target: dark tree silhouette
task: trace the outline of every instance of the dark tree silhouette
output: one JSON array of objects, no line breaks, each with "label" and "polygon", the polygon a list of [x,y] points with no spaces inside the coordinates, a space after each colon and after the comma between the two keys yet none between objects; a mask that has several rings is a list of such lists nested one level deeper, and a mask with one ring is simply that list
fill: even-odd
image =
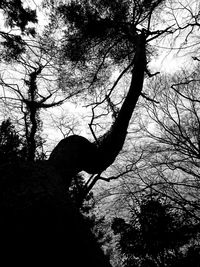
[{"label": "dark tree silhouette", "polygon": [[0,163],[1,165],[9,162],[14,162],[17,160],[24,160],[26,159],[25,154],[26,156],[26,149],[23,143],[24,143],[22,139],[17,133],[14,126],[11,122],[10,119],[6,119],[8,120],[3,121],[0,126]]},{"label": "dark tree silhouette", "polygon": [[[139,207],[139,211],[134,211],[129,222],[125,222],[125,220],[121,218],[116,218],[113,220],[112,227],[114,234],[119,234],[120,237],[119,242],[119,247],[121,252],[125,257],[124,264],[123,266],[153,266],[157,267],[166,266],[187,266],[186,263],[195,264],[191,266],[199,266],[200,248],[194,244],[198,240],[199,230],[199,223],[195,223],[193,220],[189,219],[186,213],[178,211],[168,203],[165,203],[165,199],[156,195],[148,195],[142,199]],[[191,257],[192,251],[194,252],[193,259]]]},{"label": "dark tree silhouette", "polygon": [[[52,152],[49,160],[57,169],[62,175],[67,187],[70,185],[71,179],[77,172],[84,170],[89,173],[97,175],[89,185],[86,191],[89,191],[98,179],[103,171],[112,164],[122,148],[127,134],[127,130],[131,117],[139,98],[142,93],[143,83],[145,73],[150,74],[147,67],[147,44],[153,39],[166,32],[167,30],[151,32],[150,25],[152,12],[164,1],[153,1],[145,4],[142,2],[135,2],[130,6],[130,1],[112,1],[108,3],[104,1],[100,1],[96,2],[92,1],[73,1],[69,4],[58,7],[57,12],[62,15],[64,20],[70,29],[67,36],[67,40],[64,48],[65,56],[77,64],[80,69],[96,60],[96,67],[92,83],[94,83],[96,78],[102,70],[106,71],[109,59],[112,64],[122,65],[127,65],[114,84],[110,94],[124,73],[131,72],[131,81],[128,93],[119,111],[113,124],[107,132],[93,143],[80,136],[72,136],[61,141]],[[144,20],[146,20],[146,25],[142,25]],[[66,175],[68,180],[64,179]]]},{"label": "dark tree silhouette", "polygon": [[[34,23],[38,22],[37,21],[36,15],[36,11],[29,8],[24,8],[21,0],[3,0],[1,1],[0,2],[0,9],[1,11],[2,9],[5,20],[5,25],[7,28],[16,29],[16,28],[20,29],[23,34],[31,34],[33,37],[35,34],[35,30],[33,27],[29,27],[27,26],[29,22]],[[2,48],[1,55],[1,60],[3,59],[7,61],[9,61],[16,60],[19,56],[19,55],[25,51],[25,43],[21,35],[17,34],[8,31],[4,31],[0,30],[0,36],[4,39],[1,43],[3,50]]]},{"label": "dark tree silhouette", "polygon": [[[122,147],[127,133],[127,128],[134,109],[142,90],[145,72],[149,73],[147,67],[147,43],[167,31],[151,31],[150,26],[151,15],[162,1],[152,1],[148,3],[141,1],[135,1],[130,14],[129,2],[116,0],[111,2],[99,1],[95,6],[95,1],[77,1],[77,5],[72,1],[65,11],[65,15],[69,11],[71,18],[67,27],[73,36],[68,35],[68,42],[64,43],[65,51],[70,51],[65,56],[72,60],[75,65],[80,63],[81,68],[92,61],[86,61],[87,56],[92,57],[96,52],[98,67],[94,70],[97,77],[101,67],[105,69],[103,59],[122,66],[126,66],[114,85],[113,90],[123,74],[128,72],[131,77],[130,89],[116,118],[109,131],[101,138],[96,138],[96,142],[92,143],[80,136],[72,136],[61,141],[51,154],[49,161],[40,162],[8,163],[4,166],[0,166],[1,177],[0,182],[0,204],[1,218],[0,222],[1,240],[3,244],[3,256],[7,251],[9,255],[8,260],[14,259],[16,265],[21,262],[25,265],[33,260],[35,264],[45,265],[66,263],[72,266],[78,266],[81,262],[82,266],[110,267],[108,260],[99,248],[89,228],[71,199],[67,191],[72,179],[79,171],[84,170],[93,174],[98,174],[88,186],[89,190],[102,171],[106,169],[115,159]],[[40,70],[36,68],[34,73],[30,73],[28,83],[32,83],[33,87],[29,87],[30,99],[28,108],[31,109],[33,104],[44,104],[34,98],[35,90],[35,78]],[[73,48],[74,37],[78,31],[82,38],[78,41],[84,40],[79,47]],[[33,135],[35,131],[36,109],[32,109],[33,121],[31,116]],[[95,31],[91,25],[95,25],[99,30]],[[121,24],[116,25],[117,18]],[[100,11],[101,17],[97,16]],[[94,46],[101,41],[100,45]]]}]

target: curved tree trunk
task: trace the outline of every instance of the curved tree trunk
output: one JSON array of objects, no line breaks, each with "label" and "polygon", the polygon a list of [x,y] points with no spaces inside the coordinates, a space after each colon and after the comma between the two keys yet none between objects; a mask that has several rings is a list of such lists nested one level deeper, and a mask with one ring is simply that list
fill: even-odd
[{"label": "curved tree trunk", "polygon": [[[120,110],[118,116],[108,132],[101,139],[98,143],[91,143],[85,138],[77,135],[68,137],[60,141],[58,145],[54,149],[51,154],[49,160],[58,170],[64,179],[65,179],[66,174],[68,178],[73,176],[83,170],[92,174],[99,174],[112,164],[122,148],[127,134],[127,129],[132,115],[143,87],[144,74],[146,69],[146,51],[145,47],[146,43],[145,31],[142,30],[141,34],[137,36],[135,56],[133,62],[132,78],[129,90]],[[65,183],[69,187],[71,180]]]}]

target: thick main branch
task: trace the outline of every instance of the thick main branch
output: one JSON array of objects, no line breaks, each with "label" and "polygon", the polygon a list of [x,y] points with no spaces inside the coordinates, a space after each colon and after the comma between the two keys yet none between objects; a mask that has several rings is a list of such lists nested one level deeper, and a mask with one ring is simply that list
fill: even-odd
[{"label": "thick main branch", "polygon": [[83,137],[75,135],[66,138],[60,141],[60,142],[51,153],[49,161],[51,162],[60,173],[64,179],[67,179],[66,183],[69,187],[72,177],[82,170],[92,174],[97,174],[102,172],[112,164],[122,148],[124,144],[127,133],[127,129],[132,115],[143,87],[144,73],[146,69],[146,51],[145,47],[146,41],[145,31],[142,31],[135,41],[136,50],[133,62],[133,66],[131,82],[128,93],[124,101],[115,121],[109,130],[98,142],[92,143]]}]

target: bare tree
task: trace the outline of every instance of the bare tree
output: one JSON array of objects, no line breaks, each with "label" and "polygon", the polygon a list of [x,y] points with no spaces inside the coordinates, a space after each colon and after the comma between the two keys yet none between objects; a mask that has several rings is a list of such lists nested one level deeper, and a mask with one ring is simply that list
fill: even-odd
[{"label": "bare tree", "polygon": [[[49,47],[43,43],[47,42],[46,38],[41,38],[33,40],[26,41],[26,52],[20,55],[11,66],[5,65],[2,68],[8,67],[1,73],[1,96],[2,106],[6,109],[10,110],[10,116],[14,111],[17,116],[20,123],[23,127],[25,137],[27,145],[27,159],[31,161],[35,160],[36,153],[39,146],[41,147],[41,138],[40,138],[42,127],[42,120],[40,116],[41,112],[47,109],[60,106],[68,99],[78,94],[81,90],[78,91],[69,84],[71,83],[66,84],[65,81],[59,79],[64,76],[60,71],[60,66],[59,62],[55,57],[55,51],[59,52],[58,47],[54,46],[54,53],[48,51]],[[65,84],[65,92],[63,90],[64,82]],[[49,44],[50,47],[53,44]]]},{"label": "bare tree", "polygon": [[146,102],[144,105],[148,119],[143,119],[141,123],[141,127],[143,134],[143,143],[144,158],[140,165],[139,175],[146,184],[148,186],[158,191],[161,190],[164,194],[184,207],[188,206],[194,210],[194,214],[198,214],[199,206],[199,188],[200,174],[199,170],[200,158],[200,148],[199,137],[200,129],[199,118],[200,114],[199,97],[199,71],[198,68],[192,73],[179,73],[172,77],[166,76],[155,79],[154,83],[148,85],[156,98],[158,102]]}]

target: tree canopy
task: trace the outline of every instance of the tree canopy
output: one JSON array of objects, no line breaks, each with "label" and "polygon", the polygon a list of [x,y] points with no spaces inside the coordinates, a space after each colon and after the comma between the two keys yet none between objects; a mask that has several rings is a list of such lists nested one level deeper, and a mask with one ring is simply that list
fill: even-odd
[{"label": "tree canopy", "polygon": [[2,12],[3,16],[5,20],[4,27],[5,25],[5,30],[0,30],[0,35],[3,40],[2,42],[1,40],[1,45],[3,46],[3,50],[1,52],[1,60],[4,59],[7,61],[13,60],[17,58],[20,54],[24,52],[25,47],[25,43],[23,39],[20,34],[11,33],[6,29],[9,28],[14,30],[17,28],[21,30],[22,34],[26,34],[34,36],[35,34],[35,30],[33,26],[31,27],[28,26],[29,23],[35,23],[37,22],[36,11],[28,7],[25,8],[21,0],[14,1],[16,0],[10,1],[2,0],[0,4],[0,9]]},{"label": "tree canopy", "polygon": [[[54,216],[62,217],[66,203],[70,214],[72,206],[89,214],[90,226],[98,235],[100,242],[114,267],[135,266],[196,266],[195,260],[199,260],[199,223],[200,219],[199,190],[200,143],[199,84],[199,45],[200,7],[198,1],[144,0],[101,0],[43,1],[37,6],[34,1],[4,0],[0,4],[2,20],[0,35],[0,104],[1,108],[0,143],[0,167],[4,177],[1,181],[2,189],[0,206],[7,217],[6,208],[13,214],[8,219],[8,229],[13,217],[22,225],[31,218],[39,225],[38,217],[44,219],[43,230],[46,223],[43,214],[54,218],[51,225],[57,225]],[[128,126],[125,130],[124,142],[108,168],[102,173],[90,175],[86,172],[75,173],[69,191],[47,159],[53,148],[60,139],[69,135],[82,135],[82,141],[88,139],[85,144],[99,147],[112,131],[132,87],[133,97],[127,106],[133,108]],[[93,168],[96,157],[89,157],[90,149],[84,149],[80,157],[72,156],[73,165],[77,158],[84,164],[89,158]],[[138,52],[143,48],[145,56],[137,60]],[[112,151],[107,142],[106,156]],[[111,138],[116,149],[118,139]],[[22,179],[12,179],[20,173]],[[142,82],[138,88],[138,81],[140,74]],[[179,71],[175,71],[178,61],[180,65]],[[122,134],[122,128],[118,127],[117,133]],[[72,147],[65,152],[71,155]],[[77,154],[82,145],[76,147]],[[74,229],[72,220],[68,224]],[[85,197],[90,203],[82,202]],[[57,214],[57,207],[62,206]],[[78,211],[73,218],[80,215]],[[20,215],[25,214],[25,220]]]}]

